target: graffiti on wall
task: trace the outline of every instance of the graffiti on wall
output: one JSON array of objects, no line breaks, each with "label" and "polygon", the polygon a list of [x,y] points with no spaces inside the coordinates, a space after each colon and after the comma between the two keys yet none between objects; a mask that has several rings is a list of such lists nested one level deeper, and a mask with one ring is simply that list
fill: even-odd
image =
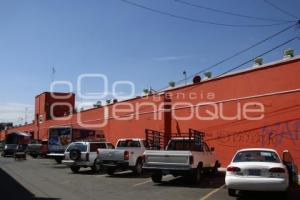
[{"label": "graffiti on wall", "polygon": [[212,134],[207,134],[207,141],[215,141],[220,144],[227,145],[232,145],[251,144],[256,144],[262,146],[272,146],[277,147],[282,145],[285,141],[289,140],[295,147],[300,138],[300,120],[295,121],[287,122],[280,122],[270,126],[266,126],[250,131],[232,133],[224,132],[220,132]]}]

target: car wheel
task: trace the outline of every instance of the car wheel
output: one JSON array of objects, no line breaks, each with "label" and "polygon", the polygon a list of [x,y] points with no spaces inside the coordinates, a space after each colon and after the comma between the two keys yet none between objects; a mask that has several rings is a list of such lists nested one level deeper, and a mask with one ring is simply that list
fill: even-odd
[{"label": "car wheel", "polygon": [[62,159],[60,158],[55,158],[55,160],[57,164],[61,164],[62,163]]},{"label": "car wheel", "polygon": [[38,154],[31,154],[31,157],[35,159],[38,157]]},{"label": "car wheel", "polygon": [[94,173],[99,173],[101,171],[101,167],[99,161],[98,163],[96,159],[93,165],[92,169]]},{"label": "car wheel", "polygon": [[198,166],[196,170],[194,171],[196,172],[191,173],[189,176],[189,180],[194,184],[199,184],[201,180],[202,172],[202,167],[200,166]]},{"label": "car wheel", "polygon": [[218,173],[219,163],[217,160],[212,170],[212,175],[216,175]]},{"label": "car wheel", "polygon": [[78,173],[80,169],[80,167],[78,166],[72,166],[70,167],[72,172],[74,173]]},{"label": "car wheel", "polygon": [[138,159],[138,160],[135,167],[134,172],[135,174],[140,175],[142,174],[143,168],[142,170],[143,164],[141,160],[142,159]]},{"label": "car wheel", "polygon": [[234,197],[236,197],[236,190],[234,189],[228,189],[228,195]]},{"label": "car wheel", "polygon": [[153,182],[156,183],[161,183],[162,181],[162,174],[160,173],[156,173],[158,174],[153,174],[151,177]]},{"label": "car wheel", "polygon": [[111,176],[114,175],[115,170],[111,168],[108,168],[107,170],[107,174]]}]

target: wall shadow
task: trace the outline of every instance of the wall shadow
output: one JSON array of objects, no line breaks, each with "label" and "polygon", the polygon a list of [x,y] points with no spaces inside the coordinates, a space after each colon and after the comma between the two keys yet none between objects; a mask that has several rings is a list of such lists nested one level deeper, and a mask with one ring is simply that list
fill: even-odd
[{"label": "wall shadow", "polygon": [[0,199],[7,200],[5,199],[14,200],[60,200],[57,198],[43,198],[37,197],[25,188],[12,177],[8,174],[2,169],[0,167]]}]

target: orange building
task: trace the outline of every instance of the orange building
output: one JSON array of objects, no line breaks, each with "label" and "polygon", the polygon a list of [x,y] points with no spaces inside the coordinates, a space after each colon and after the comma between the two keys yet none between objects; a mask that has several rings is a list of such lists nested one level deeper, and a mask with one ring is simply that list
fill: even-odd
[{"label": "orange building", "polygon": [[[66,96],[64,100],[54,97],[49,93],[44,93],[36,97],[35,116],[34,123],[7,130],[7,133],[14,131],[24,131],[32,133],[35,139],[47,139],[49,127],[58,126],[71,126],[75,128],[86,128],[103,131],[107,140],[114,143],[120,138],[139,137],[145,137],[145,129],[152,129],[164,133],[165,141],[173,134],[179,135],[188,131],[190,128],[205,132],[205,138],[210,146],[214,146],[223,166],[226,166],[237,149],[247,147],[267,147],[274,148],[280,151],[287,149],[292,153],[298,165],[300,166],[300,100],[300,57],[294,57],[232,73],[224,76],[210,79],[180,87],[171,88],[157,94],[151,94],[139,97],[76,113],[74,111],[75,95],[66,93],[54,93],[58,96]],[[1,134],[2,139],[5,134],[3,130]]]}]

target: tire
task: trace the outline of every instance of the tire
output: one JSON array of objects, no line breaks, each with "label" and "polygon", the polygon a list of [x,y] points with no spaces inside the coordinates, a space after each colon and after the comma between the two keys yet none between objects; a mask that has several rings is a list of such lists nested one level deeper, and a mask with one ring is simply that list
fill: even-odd
[{"label": "tire", "polygon": [[107,170],[107,174],[111,176],[113,176],[115,171],[113,168],[108,168]]},{"label": "tire", "polygon": [[138,159],[136,165],[134,169],[134,173],[137,175],[142,175],[143,171],[142,166],[143,168],[143,164],[141,159]]},{"label": "tire", "polygon": [[55,160],[57,164],[61,164],[62,163],[62,159],[60,158],[55,158]]},{"label": "tire", "polygon": [[81,151],[78,149],[71,149],[69,155],[69,156],[71,160],[78,161],[81,157]]},{"label": "tire", "polygon": [[232,197],[236,197],[237,195],[236,194],[236,190],[234,189],[228,189],[228,195]]},{"label": "tire", "polygon": [[199,184],[201,180],[202,174],[202,167],[199,165],[195,171],[196,172],[194,172],[189,175],[189,180],[190,178],[191,183],[195,184]]},{"label": "tire", "polygon": [[158,173],[157,174],[153,174],[151,177],[152,181],[155,183],[161,183],[162,181],[162,174]]},{"label": "tire", "polygon": [[279,196],[281,200],[284,200],[288,198],[288,191],[283,191],[279,193],[278,196]]},{"label": "tire", "polygon": [[99,162],[98,163],[96,159],[92,167],[92,171],[95,173],[99,173],[101,170],[101,166]]},{"label": "tire", "polygon": [[38,157],[38,154],[30,154],[31,157],[35,159]]},{"label": "tire", "polygon": [[218,173],[219,163],[220,162],[216,161],[215,165],[212,169],[211,173],[213,174],[211,175],[216,175]]},{"label": "tire", "polygon": [[70,168],[73,173],[78,173],[80,169],[80,167],[78,166],[71,166]]}]

